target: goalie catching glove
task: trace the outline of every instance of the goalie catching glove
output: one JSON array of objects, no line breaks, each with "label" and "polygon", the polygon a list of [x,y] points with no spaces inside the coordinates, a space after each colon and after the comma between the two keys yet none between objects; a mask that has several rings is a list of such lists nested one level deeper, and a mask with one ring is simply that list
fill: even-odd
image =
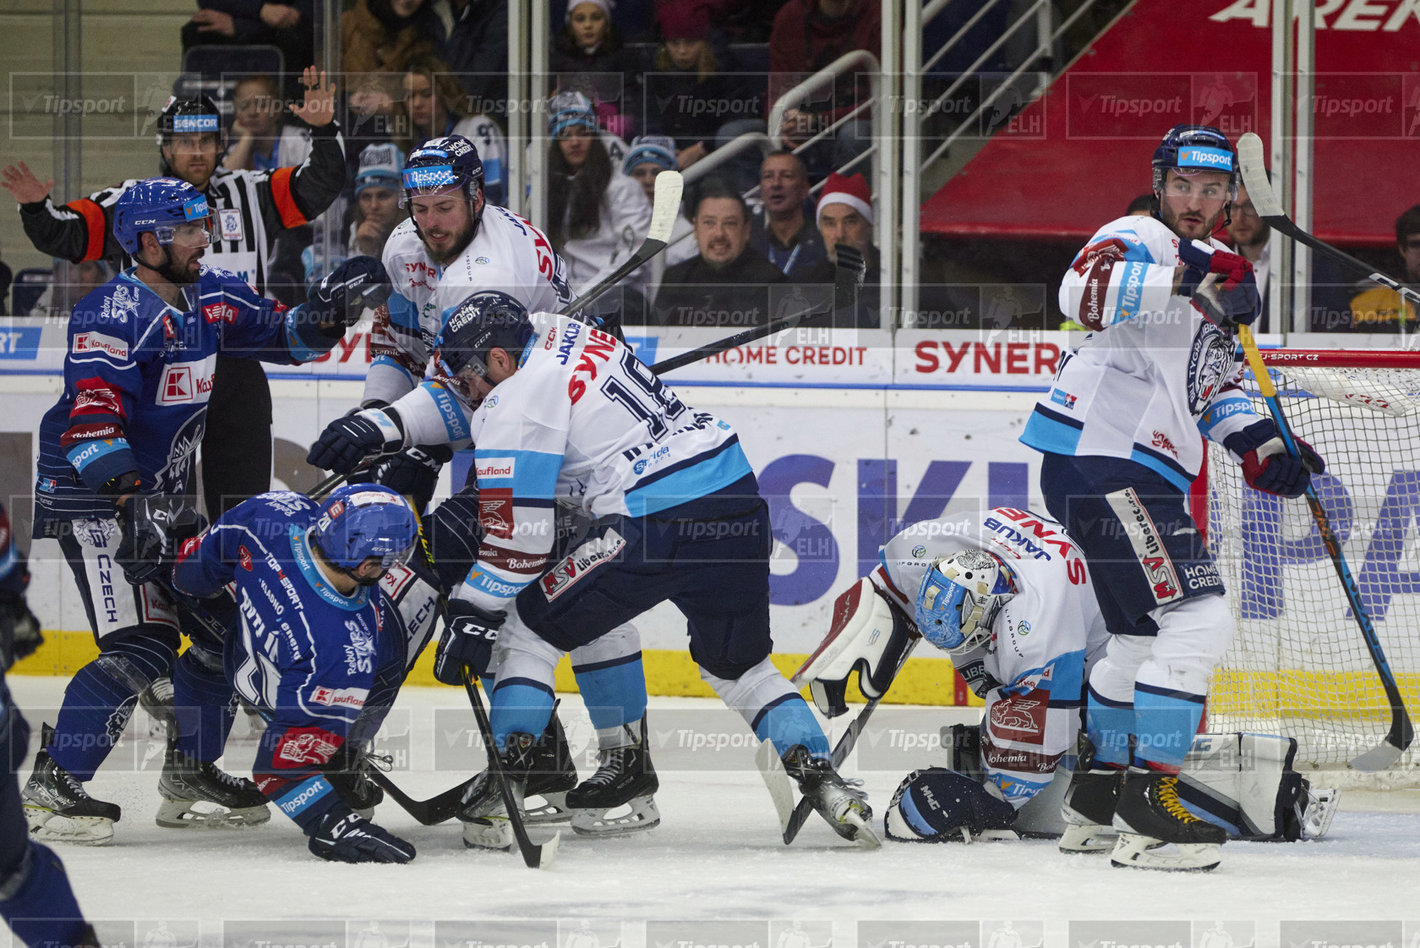
[{"label": "goalie catching glove", "polygon": [[1294,438],[1300,457],[1290,454],[1286,449],[1276,424],[1270,419],[1261,419],[1225,439],[1224,446],[1239,460],[1247,484],[1257,490],[1286,497],[1296,497],[1306,492],[1312,473],[1323,473],[1325,468],[1324,460],[1308,443],[1299,438]]},{"label": "goalie catching glove", "polygon": [[884,827],[888,838],[899,841],[934,842],[959,840],[969,842],[976,838],[1015,838],[1011,825],[1015,817],[1015,809],[1002,798],[994,785],[982,783],[960,773],[940,767],[932,767],[911,772],[901,783],[892,798],[884,818]]},{"label": "goalie catching glove", "polygon": [[1240,325],[1251,325],[1261,314],[1261,299],[1251,264],[1243,257],[1226,251],[1205,249],[1202,245],[1190,240],[1180,240],[1178,250],[1180,262],[1184,268],[1179,280],[1178,295],[1192,300],[1208,319],[1231,333]]},{"label": "goalie catching glove", "polygon": [[913,636],[907,625],[867,578],[863,578],[834,601],[831,629],[820,645],[793,677],[795,687],[809,686],[815,705],[829,718],[847,712],[846,693],[849,676],[857,671],[860,691],[870,700],[881,698],[893,681],[904,652]]}]

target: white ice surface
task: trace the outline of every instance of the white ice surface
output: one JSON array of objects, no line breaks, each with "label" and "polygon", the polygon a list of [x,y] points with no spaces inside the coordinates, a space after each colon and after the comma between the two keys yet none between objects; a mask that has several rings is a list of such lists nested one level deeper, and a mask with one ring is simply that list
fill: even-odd
[{"label": "white ice surface", "polygon": [[[466,851],[456,822],[424,828],[387,800],[375,821],[415,843],[419,856],[410,866],[332,865],[309,855],[298,829],[277,811],[268,825],[243,831],[167,830],[155,826],[157,772],[118,765],[102,768],[89,790],[125,810],[110,847],[59,847],[84,908],[112,941],[163,948],[190,945],[348,945],[352,948],[397,948],[401,945],[575,947],[569,933],[585,922],[605,948],[743,944],[778,938],[797,919],[811,936],[760,948],[823,948],[824,944],[896,947],[962,941],[944,936],[928,943],[924,931],[956,932],[981,922],[976,948],[991,948],[988,934],[1010,919],[1025,945],[1098,942],[1099,930],[1069,926],[1082,920],[1155,919],[1191,921],[1195,948],[1201,932],[1223,918],[1237,945],[1293,945],[1298,928],[1278,928],[1283,919],[1388,920],[1404,924],[1404,946],[1420,933],[1420,792],[1346,793],[1328,839],[1305,844],[1228,843],[1220,869],[1203,875],[1114,870],[1105,858],[1060,855],[1050,841],[925,845],[887,843],[877,852],[860,852],[813,818],[791,848],[781,845],[775,815],[746,743],[706,764],[706,755],[669,750],[659,754],[661,827],[628,839],[588,840],[565,833],[555,864],[529,871],[514,854]],[[410,688],[390,720],[412,722],[410,767],[391,776],[420,799],[458,783],[468,773],[433,770],[433,748],[454,722],[473,722],[462,692],[447,688]],[[653,698],[650,721],[682,728],[704,720],[714,733],[737,733],[716,701]],[[38,735],[40,719],[60,700],[61,680],[13,676],[10,685]],[[861,772],[879,815],[908,765]],[[226,763],[244,775],[254,746],[240,720]],[[574,695],[563,703],[575,747],[587,742],[585,714]],[[1169,944],[1178,929],[1165,927],[1154,943]],[[751,926],[724,926],[724,919],[752,920]],[[919,711],[946,721],[953,711]],[[1376,941],[1364,924],[1356,934]]]}]

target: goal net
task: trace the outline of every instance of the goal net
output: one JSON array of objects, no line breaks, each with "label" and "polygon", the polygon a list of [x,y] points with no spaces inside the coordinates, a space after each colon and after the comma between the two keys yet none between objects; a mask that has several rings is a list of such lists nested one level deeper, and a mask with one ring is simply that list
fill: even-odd
[{"label": "goal net", "polygon": [[[1206,494],[1208,539],[1223,575],[1239,631],[1218,670],[1209,702],[1209,729],[1265,731],[1297,738],[1299,769],[1345,769],[1347,761],[1382,741],[1390,728],[1391,710],[1345,593],[1304,498],[1285,499],[1247,489],[1238,466],[1221,446],[1210,445]],[[1291,428],[1325,458],[1326,473],[1312,478],[1411,715],[1420,714],[1420,353],[1394,352],[1278,350],[1262,352]],[[1393,769],[1402,782],[1420,782],[1419,740]],[[1271,417],[1249,373],[1246,381],[1260,415]]]}]

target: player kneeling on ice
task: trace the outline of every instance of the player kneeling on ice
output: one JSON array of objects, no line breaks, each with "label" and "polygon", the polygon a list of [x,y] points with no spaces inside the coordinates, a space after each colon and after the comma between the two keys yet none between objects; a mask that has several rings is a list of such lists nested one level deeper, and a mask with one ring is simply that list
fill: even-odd
[{"label": "player kneeling on ice", "polygon": [[[1110,639],[1081,554],[1061,525],[1044,516],[1008,507],[985,512],[913,524],[884,544],[878,568],[836,599],[831,632],[795,676],[795,683],[807,683],[821,711],[831,717],[845,713],[847,680],[856,670],[860,689],[871,701],[882,698],[918,635],[949,654],[965,681],[985,703],[981,725],[943,728],[943,764],[915,771],[901,783],[884,818],[888,838],[916,841],[1059,835],[1063,852],[1109,852],[1120,832],[1109,826],[1075,826],[1062,819],[1061,801],[1070,780],[1086,678]],[[1314,790],[1291,767],[1296,741],[1274,735],[1198,734],[1179,782],[1184,804],[1236,837],[1248,839],[1312,839],[1324,833],[1334,810],[1336,791]]]},{"label": "player kneeling on ice", "polygon": [[[407,445],[473,441],[481,526],[478,566],[455,593],[434,669],[441,681],[459,682],[466,668],[486,670],[495,640],[507,649],[492,694],[491,722],[503,764],[520,790],[532,751],[553,710],[553,670],[562,653],[585,644],[662,601],[672,601],[688,619],[691,651],[705,679],[760,737],[783,750],[784,767],[838,834],[866,845],[877,845],[865,797],[839,777],[829,760],[827,740],[810,710],[770,661],[769,562],[771,535],[767,507],[732,426],[707,412],[693,410],[613,336],[562,316],[528,313],[502,294],[475,294],[449,318],[464,335],[443,350],[457,379],[428,381],[384,410],[361,412],[365,425],[336,422],[323,433],[307,460],[340,471],[366,457],[391,455]],[[561,560],[549,563],[557,501],[578,508],[595,522]],[[643,733],[620,759],[629,772],[649,765]]]},{"label": "player kneeling on ice", "polygon": [[[252,769],[258,789],[303,829],[313,854],[332,861],[407,863],[415,857],[414,846],[356,814],[334,789],[323,771],[347,739],[374,684],[381,627],[379,582],[387,570],[407,557],[417,537],[416,516],[403,497],[378,484],[339,487],[322,505],[294,492],[270,492],[243,502],[183,546],[173,571],[174,587],[180,594],[200,598],[224,596],[227,584],[234,583],[241,633],[227,636],[224,652],[225,678],[210,676],[206,686],[218,692],[234,690],[268,720]],[[206,715],[190,723],[179,706],[179,750],[198,762],[221,753],[231,715]]]}]

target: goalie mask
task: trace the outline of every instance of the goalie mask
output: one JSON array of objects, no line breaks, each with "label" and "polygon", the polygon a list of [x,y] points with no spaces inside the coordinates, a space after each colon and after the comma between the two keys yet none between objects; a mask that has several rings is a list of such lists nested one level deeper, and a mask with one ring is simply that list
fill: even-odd
[{"label": "goalie mask", "polygon": [[1013,571],[994,556],[981,550],[968,550],[937,560],[926,574],[916,599],[915,618],[920,632],[929,642],[946,651],[968,651],[988,642],[993,633],[992,625],[1001,608],[1017,593]]}]

